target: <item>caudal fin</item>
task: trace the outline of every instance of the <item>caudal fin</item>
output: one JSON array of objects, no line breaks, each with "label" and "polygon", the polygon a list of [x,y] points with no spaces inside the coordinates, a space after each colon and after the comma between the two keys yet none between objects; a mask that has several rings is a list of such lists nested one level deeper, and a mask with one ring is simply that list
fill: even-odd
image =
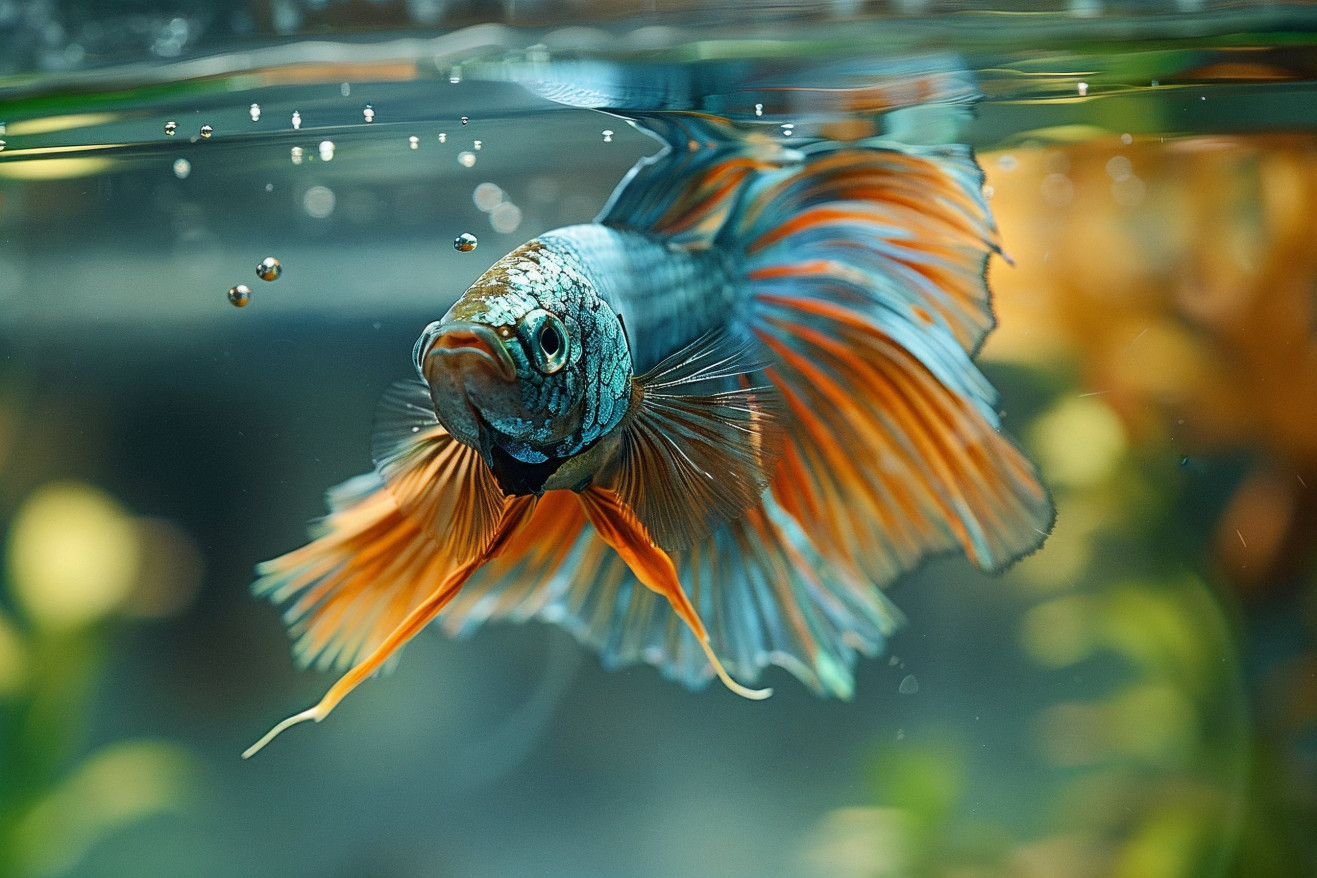
[{"label": "caudal fin", "polygon": [[971,360],[993,323],[984,268],[998,241],[981,188],[981,174],[967,147],[909,148],[880,140],[852,144],[816,143],[803,148],[801,162],[755,178],[719,235],[719,243],[736,254],[750,325],[778,361],[769,373],[787,401],[789,442],[772,491],[787,513],[808,524],[812,541],[837,564],[852,564],[873,581],[885,583],[932,553],[959,546],[982,569],[997,570],[1040,545],[1051,525],[1054,510],[1033,466],[999,429],[996,392]]}]

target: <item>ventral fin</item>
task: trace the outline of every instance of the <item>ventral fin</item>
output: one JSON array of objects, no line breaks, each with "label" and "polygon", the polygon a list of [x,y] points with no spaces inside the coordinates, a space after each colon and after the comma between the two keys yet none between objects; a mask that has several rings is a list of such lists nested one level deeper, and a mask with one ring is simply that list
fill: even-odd
[{"label": "ventral fin", "polygon": [[402,512],[420,528],[446,545],[451,557],[461,559],[473,557],[490,541],[502,516],[505,498],[493,473],[476,450],[455,440],[436,419],[426,385],[419,380],[399,381],[386,391],[377,407],[371,458]]},{"label": "ventral fin", "polygon": [[707,628],[679,581],[674,563],[666,552],[655,544],[643,525],[613,492],[596,487],[590,487],[577,495],[586,516],[601,539],[616,551],[639,581],[649,589],[665,598],[699,643],[715,673],[729,690],[750,700],[760,700],[771,696],[772,689],[750,689],[733,680],[710,644]]},{"label": "ventral fin", "polygon": [[782,452],[781,398],[778,390],[766,380],[755,381],[755,374],[765,368],[755,341],[721,330],[703,335],[635,380],[635,399],[612,467],[595,482],[615,492],[643,525],[659,547],[669,551],[686,548],[758,503],[772,476]]}]

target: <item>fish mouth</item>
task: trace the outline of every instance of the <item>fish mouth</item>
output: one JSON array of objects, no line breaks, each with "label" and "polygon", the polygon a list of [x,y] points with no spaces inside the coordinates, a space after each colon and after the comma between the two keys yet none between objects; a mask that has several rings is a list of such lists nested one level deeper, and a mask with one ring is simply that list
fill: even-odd
[{"label": "fish mouth", "polygon": [[485,453],[491,426],[488,422],[488,413],[520,412],[522,406],[521,391],[514,362],[496,332],[488,325],[459,320],[431,324],[417,342],[417,365],[428,386],[436,417],[454,439]]},{"label": "fish mouth", "polygon": [[495,375],[505,381],[512,382],[517,378],[515,364],[495,331],[486,325],[464,321],[451,321],[439,325],[434,331],[425,354],[425,373],[428,378],[436,364],[436,359],[449,361],[445,366],[451,367],[461,361],[470,358],[492,368]]}]

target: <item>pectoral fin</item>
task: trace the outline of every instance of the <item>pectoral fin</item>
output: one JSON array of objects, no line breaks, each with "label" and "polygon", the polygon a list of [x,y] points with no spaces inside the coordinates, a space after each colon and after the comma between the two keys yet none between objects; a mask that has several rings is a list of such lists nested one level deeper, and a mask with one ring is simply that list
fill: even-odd
[{"label": "pectoral fin", "polygon": [[754,341],[717,331],[701,337],[636,380],[636,395],[614,463],[595,483],[614,491],[659,546],[668,551],[685,549],[756,505],[771,479],[782,450],[781,403],[778,390],[766,381],[754,382],[754,374],[764,368]]}]

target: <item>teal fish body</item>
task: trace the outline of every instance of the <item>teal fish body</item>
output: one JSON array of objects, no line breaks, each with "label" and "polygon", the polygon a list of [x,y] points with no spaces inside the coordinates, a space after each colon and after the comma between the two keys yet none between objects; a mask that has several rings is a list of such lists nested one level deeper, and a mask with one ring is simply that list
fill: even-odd
[{"label": "teal fish body", "polygon": [[[595,222],[546,232],[500,259],[418,338],[412,356],[419,379],[398,383],[381,400],[372,447],[373,471],[334,488],[312,543],[259,566],[255,591],[285,604],[299,660],[349,669],[317,705],[278,724],[249,754],[289,725],[323,716],[432,620],[460,635],[494,619],[562,624],[613,668],[642,661],[692,688],[718,677],[730,690],[754,699],[769,693],[741,685],[777,665],[822,696],[852,697],[856,660],[880,653],[901,618],[881,589],[931,555],[957,550],[985,571],[997,571],[1038,547],[1052,526],[1052,503],[1033,466],[1000,428],[997,394],[973,360],[993,321],[985,267],[999,245],[971,150],[959,145],[909,145],[879,136],[842,143],[797,132],[789,141],[701,113],[635,112],[630,121],[665,145],[631,169]],[[885,112],[934,95],[959,112],[973,96],[972,84],[954,68],[922,73],[897,65],[872,87],[815,90],[814,97]],[[593,91],[563,91],[575,101]]]}]

